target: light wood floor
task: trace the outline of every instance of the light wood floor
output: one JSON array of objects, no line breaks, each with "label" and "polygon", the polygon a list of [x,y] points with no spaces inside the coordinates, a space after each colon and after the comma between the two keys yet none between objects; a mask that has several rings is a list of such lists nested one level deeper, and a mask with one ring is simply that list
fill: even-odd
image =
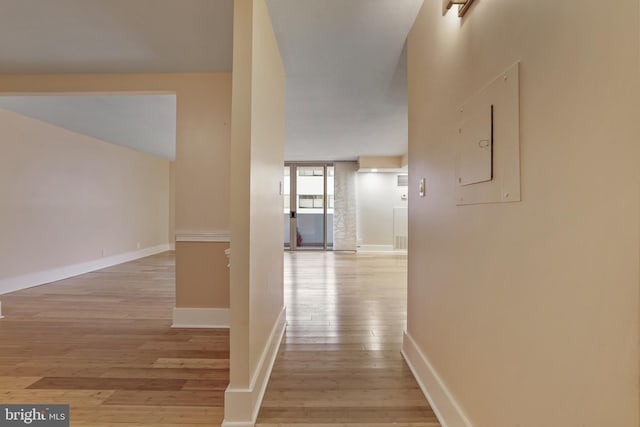
[{"label": "light wood floor", "polygon": [[200,425],[215,426],[222,422],[224,390],[228,383],[229,349],[228,332],[224,330],[198,330],[174,329],[170,327],[175,298],[174,283],[174,253],[166,253],[54,283],[1,296],[4,319],[0,320],[0,403],[43,404],[69,403],[71,426],[140,426],[171,427]]},{"label": "light wood floor", "polygon": [[406,319],[406,256],[299,252],[285,254],[285,292],[288,326],[265,396],[256,426],[300,426],[435,427],[440,425],[400,354],[402,334]]},{"label": "light wood floor", "polygon": [[[142,426],[173,427],[202,425],[217,426],[222,422],[224,390],[228,384],[229,346],[227,331],[171,329],[171,312],[174,305],[174,254],[166,253],[47,285],[2,295],[4,319],[0,321],[0,403],[67,403],[71,405],[71,426],[107,427]],[[435,427],[439,425],[399,353],[406,306],[406,257],[301,252],[285,255],[285,287],[289,326],[258,418],[258,426]]]}]

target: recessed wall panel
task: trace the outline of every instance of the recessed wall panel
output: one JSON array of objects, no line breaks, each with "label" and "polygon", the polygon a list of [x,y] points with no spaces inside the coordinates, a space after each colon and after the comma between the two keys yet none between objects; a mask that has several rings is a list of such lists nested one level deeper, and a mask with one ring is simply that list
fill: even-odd
[{"label": "recessed wall panel", "polygon": [[519,114],[519,64],[516,63],[497,77],[483,89],[468,99],[458,110],[459,124],[455,131],[458,136],[455,140],[458,148],[456,159],[456,204],[461,205],[520,201]]}]

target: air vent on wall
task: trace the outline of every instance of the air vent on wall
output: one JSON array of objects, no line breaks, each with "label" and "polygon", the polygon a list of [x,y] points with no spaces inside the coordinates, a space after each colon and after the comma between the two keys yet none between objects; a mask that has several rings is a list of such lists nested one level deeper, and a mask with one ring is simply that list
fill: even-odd
[{"label": "air vent on wall", "polygon": [[393,210],[393,241],[395,250],[408,250],[408,209],[405,207],[395,207]]},{"label": "air vent on wall", "polygon": [[397,186],[400,187],[408,187],[408,175],[398,175],[397,178]]},{"label": "air vent on wall", "polygon": [[394,236],[394,249],[397,250],[407,250],[408,248],[408,236]]}]

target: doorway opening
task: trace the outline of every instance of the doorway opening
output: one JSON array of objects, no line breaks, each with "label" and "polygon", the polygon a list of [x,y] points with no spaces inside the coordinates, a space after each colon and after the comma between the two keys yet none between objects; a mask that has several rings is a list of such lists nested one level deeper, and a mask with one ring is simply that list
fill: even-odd
[{"label": "doorway opening", "polygon": [[335,195],[334,177],[335,173],[333,163],[321,162],[307,163],[300,162],[298,163],[285,163],[283,172],[284,226],[284,248],[291,251],[304,250],[333,250],[333,226]]}]

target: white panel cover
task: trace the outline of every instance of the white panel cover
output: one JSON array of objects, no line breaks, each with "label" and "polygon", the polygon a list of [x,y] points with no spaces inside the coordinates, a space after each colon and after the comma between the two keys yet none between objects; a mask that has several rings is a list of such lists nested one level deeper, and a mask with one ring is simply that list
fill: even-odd
[{"label": "white panel cover", "polygon": [[[497,77],[482,90],[467,100],[459,109],[459,125],[455,129],[459,151],[456,169],[456,205],[464,205],[486,203],[520,202],[519,112],[519,64],[516,63]],[[469,156],[465,155],[465,150],[469,150],[474,143],[476,152]],[[493,105],[493,113],[492,128],[489,117]],[[492,145],[488,140],[492,129]],[[459,138],[468,134],[472,139]],[[462,172],[466,168],[466,180]],[[465,142],[471,144],[465,148]]]}]

